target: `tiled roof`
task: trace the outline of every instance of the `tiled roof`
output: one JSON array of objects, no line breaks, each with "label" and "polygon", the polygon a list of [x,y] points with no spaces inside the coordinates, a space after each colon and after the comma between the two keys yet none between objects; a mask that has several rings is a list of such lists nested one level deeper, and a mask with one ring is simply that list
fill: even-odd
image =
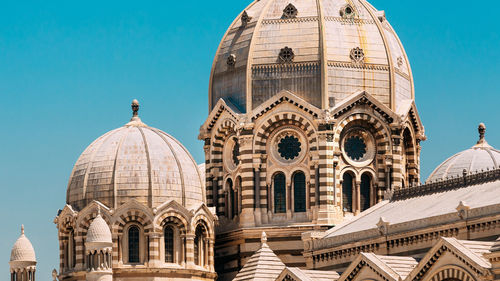
[{"label": "tiled roof", "polygon": [[284,263],[278,258],[267,244],[266,242],[267,240],[265,233],[263,233],[262,242],[261,248],[251,256],[251,257],[237,275],[234,280],[235,281],[251,280],[256,281],[274,281],[278,277],[285,267]]}]

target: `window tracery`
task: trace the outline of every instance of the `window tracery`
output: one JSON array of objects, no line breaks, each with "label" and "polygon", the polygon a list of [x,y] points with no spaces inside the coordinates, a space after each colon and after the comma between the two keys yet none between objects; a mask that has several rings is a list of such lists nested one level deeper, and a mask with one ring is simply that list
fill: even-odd
[{"label": "window tracery", "polygon": [[294,5],[290,3],[290,4],[287,5],[283,11],[282,19],[287,19],[296,18],[298,14],[298,10],[297,9]]},{"label": "window tracery", "polygon": [[292,63],[294,59],[295,55],[293,50],[287,46],[280,50],[279,57],[279,61],[282,63]]},{"label": "window tracery", "polygon": [[361,48],[357,47],[352,49],[351,48],[350,56],[351,60],[355,63],[361,63],[364,61],[365,57],[364,51]]}]

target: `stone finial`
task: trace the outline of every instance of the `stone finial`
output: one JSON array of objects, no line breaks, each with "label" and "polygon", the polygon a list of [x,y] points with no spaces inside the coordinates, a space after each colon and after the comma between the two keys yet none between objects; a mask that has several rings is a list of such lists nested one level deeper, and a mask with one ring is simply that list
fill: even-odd
[{"label": "stone finial", "polygon": [[24,225],[21,225],[21,235],[24,235],[25,234]]},{"label": "stone finial", "polygon": [[478,144],[483,143],[485,139],[486,127],[484,123],[480,123],[478,127],[479,137],[479,139]]},{"label": "stone finial", "polygon": [[53,269],[52,274],[53,281],[57,281],[57,278],[58,274],[56,269]]},{"label": "stone finial", "polygon": [[135,99],[132,101],[132,105],[131,105],[133,113],[133,117],[137,117],[138,115],[139,107],[139,103],[137,99]]},{"label": "stone finial", "polygon": [[101,216],[101,208],[99,204],[97,208],[98,210],[97,209],[98,213],[97,216]]},{"label": "stone finial", "polygon": [[378,224],[377,222],[377,227],[381,235],[387,235],[388,233],[388,228],[390,224],[390,222],[385,219],[387,218],[383,217],[380,217]]},{"label": "stone finial", "polygon": [[262,232],[261,238],[261,242],[262,244],[267,243],[267,236],[266,232]]},{"label": "stone finial", "polygon": [[467,219],[468,215],[468,213],[471,207],[464,201],[460,201],[459,204],[456,209],[460,218],[463,219]]}]

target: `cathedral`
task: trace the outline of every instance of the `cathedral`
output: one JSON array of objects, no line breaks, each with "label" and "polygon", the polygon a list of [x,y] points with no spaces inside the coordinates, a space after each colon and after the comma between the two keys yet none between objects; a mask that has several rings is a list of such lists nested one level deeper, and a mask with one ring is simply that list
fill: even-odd
[{"label": "cathedral", "polygon": [[[139,116],[139,101],[132,101],[132,118],[121,127],[104,134],[88,146],[79,157],[69,177],[65,204],[54,219],[58,232],[60,262],[52,277],[53,281],[152,281],[175,280],[342,281],[346,280],[415,281],[463,281],[500,280],[500,152],[486,142],[486,125],[479,124],[477,143],[451,157],[438,166],[425,182],[420,176],[420,144],[427,139],[415,102],[414,82],[409,60],[401,42],[384,14],[365,0],[256,0],[237,16],[224,35],[213,61],[208,94],[209,115],[199,129],[199,139],[204,142],[205,163],[198,165],[183,145],[170,135],[143,122]],[[22,227],[21,235],[13,246],[10,263],[10,281],[34,281],[37,265],[35,252]]]}]

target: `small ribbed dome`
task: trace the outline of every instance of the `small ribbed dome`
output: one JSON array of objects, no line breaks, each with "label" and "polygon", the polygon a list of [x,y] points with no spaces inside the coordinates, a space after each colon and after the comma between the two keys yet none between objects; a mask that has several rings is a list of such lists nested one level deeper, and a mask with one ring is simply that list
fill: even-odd
[{"label": "small ribbed dome", "polygon": [[67,203],[77,210],[83,209],[86,205],[95,200],[100,202],[111,208],[115,208],[133,199],[149,207],[154,208],[170,200],[175,200],[186,207],[197,206],[204,202],[203,179],[200,174],[197,165],[185,147],[173,137],[162,131],[148,126],[141,121],[137,114],[139,107],[138,102],[134,101],[133,106],[134,116],[130,122],[123,127],[116,129],[105,134],[92,143],[81,155],[75,165],[69,181],[67,193]]},{"label": "small ribbed dome", "polygon": [[86,243],[112,243],[112,237],[111,232],[108,225],[102,217],[100,213],[100,211],[98,215],[94,220],[93,220],[89,227],[86,238]]},{"label": "small ribbed dome", "polygon": [[11,253],[10,261],[13,262],[19,261],[28,262],[36,262],[36,257],[34,249],[31,243],[24,233],[24,226],[22,226],[21,229],[21,236],[18,238],[13,247]]},{"label": "small ribbed dome", "polygon": [[484,170],[484,171],[499,168],[500,160],[500,151],[495,149],[487,143],[484,137],[486,128],[484,124],[480,124],[479,129],[480,139],[476,145],[471,148],[454,155],[445,161],[435,169],[428,179],[428,181],[434,181],[441,180],[451,177],[463,176],[464,172],[469,173]]}]

